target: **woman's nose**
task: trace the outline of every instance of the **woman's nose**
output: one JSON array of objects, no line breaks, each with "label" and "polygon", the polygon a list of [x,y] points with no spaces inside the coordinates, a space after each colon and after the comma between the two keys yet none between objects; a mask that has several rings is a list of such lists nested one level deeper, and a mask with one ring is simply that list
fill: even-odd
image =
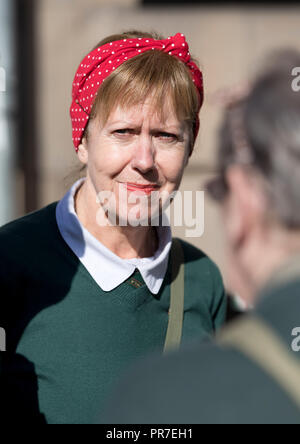
[{"label": "woman's nose", "polygon": [[153,143],[151,135],[140,135],[132,160],[132,167],[139,170],[144,173],[154,168],[155,162],[155,155]]}]

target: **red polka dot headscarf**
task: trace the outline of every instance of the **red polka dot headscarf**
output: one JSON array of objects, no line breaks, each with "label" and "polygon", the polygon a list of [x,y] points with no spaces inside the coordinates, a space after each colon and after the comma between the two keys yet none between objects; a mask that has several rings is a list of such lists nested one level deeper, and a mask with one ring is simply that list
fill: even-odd
[{"label": "red polka dot headscarf", "polygon": [[[184,35],[179,33],[164,40],[159,40],[148,38],[129,38],[108,43],[93,50],[83,59],[79,66],[74,78],[72,90],[72,103],[70,109],[70,114],[72,122],[72,137],[76,152],[80,143],[91,112],[93,103],[99,88],[104,80],[120,65],[130,59],[149,50],[160,50],[178,58],[188,67],[195,85],[199,93],[199,113],[203,100],[203,82],[202,73],[197,66],[191,59],[187,42]],[[195,139],[197,135],[199,127],[199,120],[197,120],[195,128]]]}]

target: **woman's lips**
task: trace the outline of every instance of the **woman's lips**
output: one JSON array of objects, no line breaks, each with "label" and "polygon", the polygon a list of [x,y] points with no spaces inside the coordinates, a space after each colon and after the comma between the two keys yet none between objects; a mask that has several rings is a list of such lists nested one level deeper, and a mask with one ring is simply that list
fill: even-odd
[{"label": "woman's lips", "polygon": [[143,185],[131,183],[127,183],[125,184],[128,191],[138,192],[144,194],[149,194],[154,191],[156,191],[158,190],[158,186],[156,185]]}]

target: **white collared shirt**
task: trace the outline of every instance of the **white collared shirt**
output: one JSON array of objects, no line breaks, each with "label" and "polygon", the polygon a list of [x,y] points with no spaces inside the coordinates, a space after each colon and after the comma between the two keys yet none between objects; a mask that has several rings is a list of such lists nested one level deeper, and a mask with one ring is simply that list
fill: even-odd
[{"label": "white collared shirt", "polygon": [[172,240],[171,228],[168,226],[162,226],[156,227],[159,241],[159,246],[154,256],[145,258],[122,259],[106,247],[89,232],[81,223],[75,211],[74,198],[77,189],[86,178],[82,178],[75,182],[71,188],[59,202],[56,208],[56,218],[59,230],[63,238],[68,245],[103,291],[111,291],[127,280],[137,268],[141,274],[149,290],[154,294],[158,293],[163,282],[167,269],[169,256]]}]

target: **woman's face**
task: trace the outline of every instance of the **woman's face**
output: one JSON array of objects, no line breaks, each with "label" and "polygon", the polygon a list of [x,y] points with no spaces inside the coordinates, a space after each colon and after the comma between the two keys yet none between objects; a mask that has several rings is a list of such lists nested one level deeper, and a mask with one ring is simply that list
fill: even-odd
[{"label": "woman's face", "polygon": [[[184,169],[188,162],[190,146],[190,132],[187,124],[178,120],[171,104],[167,96],[163,117],[153,109],[150,98],[143,103],[124,110],[118,106],[110,115],[104,126],[96,119],[90,122],[89,127],[88,142],[84,139],[79,148],[78,157],[87,167],[87,180],[91,182],[98,196],[100,192],[110,192],[114,197],[115,201],[111,200],[107,208],[114,214],[113,203],[116,207],[115,213],[122,221],[134,218],[149,221],[149,217],[157,214],[160,206],[154,196],[160,196],[164,205],[170,195],[179,188]],[[104,197],[106,193],[101,193]]]}]

